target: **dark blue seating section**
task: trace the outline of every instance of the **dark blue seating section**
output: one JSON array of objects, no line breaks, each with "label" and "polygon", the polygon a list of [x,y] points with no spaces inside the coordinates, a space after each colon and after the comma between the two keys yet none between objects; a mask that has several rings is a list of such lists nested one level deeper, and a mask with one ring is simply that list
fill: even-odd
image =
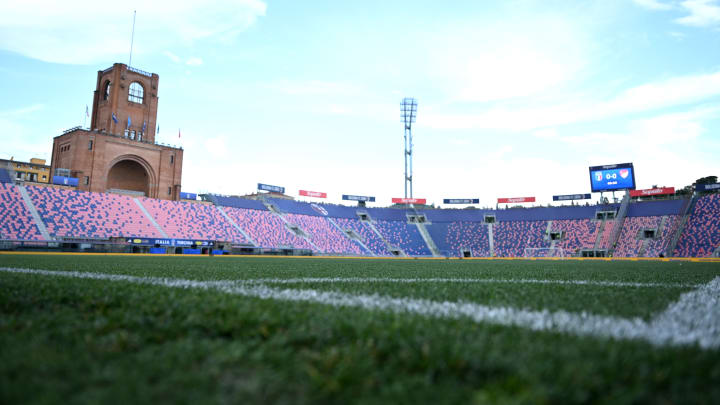
[{"label": "dark blue seating section", "polygon": [[471,222],[467,221],[447,222],[438,222],[427,225],[428,232],[443,256],[460,257],[465,250],[469,250],[472,257],[486,257],[490,256],[489,234],[488,225],[483,222]]},{"label": "dark blue seating section", "polygon": [[646,201],[629,204],[627,216],[629,217],[646,216],[654,216],[675,215],[679,214],[685,200],[678,199],[676,200]]},{"label": "dark blue seating section", "polygon": [[681,257],[709,257],[720,245],[720,193],[700,197],[697,201],[676,248],[674,255]]},{"label": "dark blue seating section", "polygon": [[432,254],[428,248],[415,224],[409,224],[405,221],[394,221],[376,220],[374,224],[376,228],[381,234],[390,244],[403,250],[407,255],[414,256],[429,256]]},{"label": "dark blue seating section", "polygon": [[13,183],[13,180],[9,173],[6,169],[2,168],[0,168],[0,183]]},{"label": "dark blue seating section", "polygon": [[29,210],[22,198],[21,194],[15,185],[11,183],[0,183],[0,238],[14,240],[44,240],[32,217]]},{"label": "dark blue seating section", "polygon": [[242,198],[231,196],[224,196],[220,195],[208,194],[208,198],[216,205],[230,207],[251,209],[260,210],[266,210],[266,208],[262,202],[257,200],[251,199]]}]

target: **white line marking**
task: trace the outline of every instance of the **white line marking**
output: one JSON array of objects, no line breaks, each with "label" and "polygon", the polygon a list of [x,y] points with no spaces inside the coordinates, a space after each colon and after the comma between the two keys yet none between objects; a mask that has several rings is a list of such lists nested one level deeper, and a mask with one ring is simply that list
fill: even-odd
[{"label": "white line marking", "polygon": [[704,284],[680,283],[631,282],[609,281],[578,280],[521,279],[510,279],[488,278],[483,279],[465,278],[401,278],[351,277],[344,278],[338,277],[330,278],[289,278],[287,279],[279,278],[246,279],[240,280],[247,283],[272,284],[335,283],[447,283],[488,283],[527,284],[570,285],[585,285],[589,286],[655,288],[661,287],[670,288],[698,288]]},{"label": "white line marking", "polygon": [[657,346],[699,345],[703,349],[714,349],[720,347],[720,276],[696,290],[683,294],[680,300],[670,305],[668,309],[649,322],[636,318],[623,318],[562,311],[535,311],[506,307],[491,307],[468,302],[445,302],[408,298],[395,298],[377,295],[351,294],[303,289],[279,289],[260,284],[231,281],[202,281],[94,273],[5,268],[0,268],[4,272],[112,281],[123,281],[132,283],[191,289],[213,289],[227,293],[263,299],[317,303],[342,307],[354,307],[398,313],[408,313],[444,319],[470,319],[476,322],[522,327],[537,331],[551,331],[568,333],[583,336],[590,336],[620,339],[643,339]]}]

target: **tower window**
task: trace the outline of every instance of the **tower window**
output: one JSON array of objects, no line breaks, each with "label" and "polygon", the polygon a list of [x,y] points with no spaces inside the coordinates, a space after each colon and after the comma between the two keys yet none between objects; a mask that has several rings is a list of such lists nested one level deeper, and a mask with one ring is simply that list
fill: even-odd
[{"label": "tower window", "polygon": [[106,81],[103,88],[103,100],[108,100],[110,95],[111,87],[111,83],[110,81]]},{"label": "tower window", "polygon": [[129,93],[128,100],[132,102],[142,104],[144,96],[144,90],[141,84],[137,82],[131,82],[129,89]]}]

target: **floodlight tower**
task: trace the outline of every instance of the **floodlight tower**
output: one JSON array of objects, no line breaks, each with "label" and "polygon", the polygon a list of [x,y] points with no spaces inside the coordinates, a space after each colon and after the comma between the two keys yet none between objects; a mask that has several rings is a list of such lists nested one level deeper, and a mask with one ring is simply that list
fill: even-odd
[{"label": "floodlight tower", "polygon": [[412,149],[413,145],[411,128],[416,119],[417,107],[417,101],[413,98],[404,98],[401,103],[401,117],[404,123],[404,134],[405,150],[404,154],[405,164],[405,198],[412,198],[413,194],[412,187],[412,180],[413,176],[412,171]]}]

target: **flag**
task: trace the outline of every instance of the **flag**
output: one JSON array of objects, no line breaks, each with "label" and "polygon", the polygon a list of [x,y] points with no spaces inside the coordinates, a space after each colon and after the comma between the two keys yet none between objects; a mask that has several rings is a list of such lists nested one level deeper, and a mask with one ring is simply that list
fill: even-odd
[{"label": "flag", "polygon": [[143,124],[142,128],[142,132],[145,132],[146,130],[146,121],[144,121]]},{"label": "flag", "polygon": [[89,117],[89,109],[87,104],[86,107],[86,117]]},{"label": "flag", "polygon": [[181,133],[179,128],[178,133],[178,138],[181,138]]},{"label": "flag", "polygon": [[128,116],[127,121],[127,128],[130,128],[131,124],[131,120],[130,116]]},{"label": "flag", "polygon": [[156,134],[159,134],[160,130],[159,124],[157,128]]},{"label": "flag", "polygon": [[116,115],[113,111],[112,115],[112,119],[115,124],[119,123],[118,122],[118,120]]}]

